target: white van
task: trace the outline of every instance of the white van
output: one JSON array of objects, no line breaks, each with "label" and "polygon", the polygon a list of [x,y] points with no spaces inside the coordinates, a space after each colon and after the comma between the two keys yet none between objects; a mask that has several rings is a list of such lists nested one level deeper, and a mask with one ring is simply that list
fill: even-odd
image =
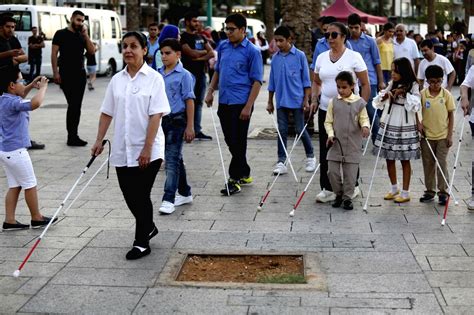
[{"label": "white van", "polygon": [[[265,32],[266,28],[265,24],[261,20],[251,18],[247,18],[247,27],[253,37],[256,37],[256,34],[261,31]],[[219,31],[224,30],[225,26],[225,17],[212,17],[212,24],[211,26],[213,30]],[[198,19],[205,27],[207,24],[207,16],[199,16]],[[178,27],[183,31],[185,28],[184,18],[180,19]]]},{"label": "white van", "polygon": [[[17,22],[15,32],[17,37],[26,53],[28,53],[28,39],[32,34],[31,29],[34,25],[44,34],[45,40],[45,46],[42,51],[42,59],[41,74],[52,77],[53,75],[51,64],[51,51],[52,39],[56,31],[67,27],[70,18],[72,14],[77,8],[47,6],[25,5],[0,5],[0,14],[7,12],[10,13]],[[107,10],[85,9],[79,9],[86,15],[85,19],[88,26],[90,38],[99,45],[99,49],[96,54],[97,66],[97,73],[102,74],[111,75],[123,68],[123,61],[121,51],[121,44],[122,30],[119,16],[113,11]],[[28,63],[22,63],[20,66],[21,71],[25,73],[29,73],[29,67]]]}]

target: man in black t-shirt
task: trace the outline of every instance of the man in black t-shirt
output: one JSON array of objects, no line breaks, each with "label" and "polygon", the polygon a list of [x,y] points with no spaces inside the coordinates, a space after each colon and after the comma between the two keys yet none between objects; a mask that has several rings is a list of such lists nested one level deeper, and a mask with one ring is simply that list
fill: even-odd
[{"label": "man in black t-shirt", "polygon": [[54,81],[59,84],[66,98],[68,105],[66,123],[68,135],[67,146],[84,146],[88,143],[78,137],[78,127],[80,120],[82,101],[84,95],[86,83],[86,73],[84,67],[84,54],[86,49],[89,54],[94,53],[94,46],[88,35],[87,29],[84,23],[85,16],[83,12],[77,10],[72,13],[71,21],[68,27],[57,31],[54,36],[52,41],[51,62],[54,75]]},{"label": "man in black t-shirt", "polygon": [[182,54],[182,61],[184,68],[191,72],[195,79],[194,94],[195,92],[195,113],[194,117],[195,139],[200,140],[212,140],[212,137],[204,134],[201,129],[202,106],[206,87],[206,75],[207,61],[214,56],[212,48],[206,39],[196,33],[199,23],[197,13],[192,12],[188,12],[183,19],[185,19],[186,31],[181,34]]},{"label": "man in black t-shirt", "polygon": [[42,50],[45,46],[43,37],[38,33],[38,28],[33,26],[31,30],[33,35],[28,38],[28,62],[30,66],[29,79],[31,81],[36,77],[40,75],[41,70],[42,56]]}]

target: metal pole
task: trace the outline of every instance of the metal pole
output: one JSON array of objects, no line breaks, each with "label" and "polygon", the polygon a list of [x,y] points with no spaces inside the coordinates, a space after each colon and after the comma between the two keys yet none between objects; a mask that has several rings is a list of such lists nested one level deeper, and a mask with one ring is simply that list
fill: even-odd
[{"label": "metal pole", "polygon": [[207,0],[207,26],[212,26],[212,20],[213,8],[213,4],[212,0]]}]

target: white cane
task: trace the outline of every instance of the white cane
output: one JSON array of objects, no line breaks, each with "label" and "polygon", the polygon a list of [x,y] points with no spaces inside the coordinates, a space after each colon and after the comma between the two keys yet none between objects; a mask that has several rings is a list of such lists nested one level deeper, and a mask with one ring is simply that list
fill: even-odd
[{"label": "white cane", "polygon": [[219,151],[220,157],[221,162],[224,176],[226,189],[227,191],[227,195],[230,196],[230,195],[227,178],[224,162],[221,148],[220,143],[219,136],[214,116],[214,111],[213,113],[212,107],[209,107],[211,114],[213,124]]},{"label": "white cane", "polygon": [[284,143],[282,137],[278,128],[278,126],[274,113],[271,113],[272,119],[273,122],[278,134],[279,140],[282,146],[285,153],[288,164],[289,164],[293,174],[296,182],[298,182],[298,179],[294,169],[289,155],[287,151]]}]

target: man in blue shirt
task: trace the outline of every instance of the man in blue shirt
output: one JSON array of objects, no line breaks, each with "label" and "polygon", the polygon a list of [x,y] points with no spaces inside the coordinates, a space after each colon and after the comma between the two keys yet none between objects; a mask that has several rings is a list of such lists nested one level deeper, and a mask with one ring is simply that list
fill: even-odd
[{"label": "man in blue shirt", "polygon": [[[360,16],[355,13],[348,16],[348,23],[351,35],[348,41],[351,45],[353,50],[360,53],[366,64],[368,71],[371,93],[366,106],[369,117],[372,123],[376,111],[372,105],[372,100],[377,94],[377,92],[385,87],[383,78],[383,74],[381,66],[380,54],[375,39],[362,32],[361,27],[362,22]],[[379,121],[378,116],[375,116],[375,120],[373,124],[372,133],[372,141],[374,144],[379,128]]]},{"label": "man in blue shirt", "polygon": [[193,202],[191,191],[191,187],[187,184],[186,171],[184,165],[182,153],[183,143],[183,135],[186,142],[191,142],[195,136],[194,129],[194,80],[190,72],[183,68],[183,66],[179,61],[181,54],[181,45],[177,39],[166,39],[160,43],[160,47],[163,66],[158,71],[164,78],[166,93],[170,105],[171,113],[163,117],[162,124],[162,128],[165,135],[165,142],[166,180],[164,186],[164,193],[161,205],[159,209],[159,213],[170,214],[175,211],[175,206]]},{"label": "man in blue shirt", "polygon": [[225,195],[238,193],[241,189],[240,184],[248,184],[254,180],[250,176],[250,167],[246,161],[247,135],[254,104],[260,90],[263,78],[263,63],[259,49],[246,38],[247,20],[242,14],[231,14],[225,20],[228,39],[222,42],[217,49],[218,57],[214,74],[205,99],[206,104],[211,108],[214,97],[213,93],[215,89],[219,88],[219,103],[218,114],[226,142],[229,148],[232,158],[229,168],[229,181],[221,193]]},{"label": "man in blue shirt", "polygon": [[[274,175],[283,174],[287,173],[285,148],[287,144],[288,127],[289,113],[293,114],[297,134],[300,134],[304,127],[304,111],[310,111],[309,101],[311,90],[311,85],[307,60],[305,55],[301,50],[297,49],[292,45],[290,32],[287,27],[281,26],[275,30],[274,37],[276,44],[280,51],[272,57],[271,69],[268,88],[269,96],[267,110],[271,115],[274,111],[273,98],[276,93],[278,128],[282,139],[277,139],[278,145],[278,161],[276,167],[273,171]],[[310,137],[306,129],[301,137],[307,158],[305,170],[312,173],[316,167],[316,162]]]},{"label": "man in blue shirt", "polygon": [[158,24],[154,22],[154,23],[149,24],[148,29],[149,35],[147,38],[147,51],[146,62],[150,65],[152,64],[154,56],[156,52],[159,48],[158,37],[159,33]]}]

